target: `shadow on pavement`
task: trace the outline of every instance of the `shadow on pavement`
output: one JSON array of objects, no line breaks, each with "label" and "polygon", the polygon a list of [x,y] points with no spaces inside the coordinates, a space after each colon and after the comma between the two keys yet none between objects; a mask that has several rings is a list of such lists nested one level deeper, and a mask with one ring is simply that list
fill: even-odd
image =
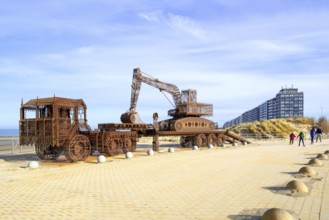
[{"label": "shadow on pavement", "polygon": [[261,216],[251,215],[231,215],[229,216],[227,217],[233,220],[261,220]]},{"label": "shadow on pavement", "polygon": [[7,155],[1,155],[0,158],[1,159],[7,162],[24,161],[32,161],[30,160],[40,161],[40,160],[35,153],[29,153],[27,154],[23,154]]}]

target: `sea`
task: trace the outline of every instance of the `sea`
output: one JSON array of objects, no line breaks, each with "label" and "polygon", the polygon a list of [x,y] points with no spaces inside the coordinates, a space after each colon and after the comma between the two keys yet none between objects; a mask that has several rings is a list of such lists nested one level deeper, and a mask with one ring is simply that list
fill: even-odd
[{"label": "sea", "polygon": [[15,136],[19,136],[19,130],[17,129],[0,129],[0,137],[4,137]]}]

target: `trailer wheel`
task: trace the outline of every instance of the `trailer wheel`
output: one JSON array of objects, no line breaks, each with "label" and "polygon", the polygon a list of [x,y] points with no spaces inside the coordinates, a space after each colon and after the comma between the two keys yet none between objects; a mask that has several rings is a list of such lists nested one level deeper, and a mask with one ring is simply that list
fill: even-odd
[{"label": "trailer wheel", "polygon": [[77,135],[69,142],[68,146],[65,147],[64,152],[65,156],[68,160],[72,162],[79,161],[83,161],[87,158],[90,153],[91,149],[91,145],[88,138],[86,136],[82,135]]},{"label": "trailer wheel", "polygon": [[215,134],[209,134],[208,137],[208,144],[212,144],[213,145],[217,144],[217,139]]},{"label": "trailer wheel", "polygon": [[42,160],[57,160],[60,155],[61,151],[62,153],[62,148],[60,147],[54,146],[50,146],[36,145],[35,148],[37,156]]},{"label": "trailer wheel", "polygon": [[110,139],[105,147],[105,149],[106,155],[110,156],[114,156],[119,154],[120,153],[118,141],[113,139]]},{"label": "trailer wheel", "polygon": [[205,134],[197,134],[199,135],[195,136],[194,141],[194,145],[197,145],[199,147],[206,146],[207,144],[207,138]]},{"label": "trailer wheel", "polygon": [[225,142],[225,137],[222,135],[218,135],[217,141],[217,145],[219,146]]},{"label": "trailer wheel", "polygon": [[129,138],[125,138],[124,140],[123,149],[123,153],[127,153],[129,151],[133,151],[133,141],[132,139],[128,137]]},{"label": "trailer wheel", "polygon": [[57,146],[49,146],[47,147],[46,148],[46,156],[45,154],[46,158],[44,159],[49,160],[57,160],[60,155],[61,151],[62,153],[62,148]]},{"label": "trailer wheel", "polygon": [[180,143],[182,147],[188,147],[190,143],[190,139],[189,141],[188,136],[181,136],[180,139]]},{"label": "trailer wheel", "polygon": [[137,141],[135,140],[134,139],[132,148],[131,152],[135,152],[136,150],[137,145]]}]

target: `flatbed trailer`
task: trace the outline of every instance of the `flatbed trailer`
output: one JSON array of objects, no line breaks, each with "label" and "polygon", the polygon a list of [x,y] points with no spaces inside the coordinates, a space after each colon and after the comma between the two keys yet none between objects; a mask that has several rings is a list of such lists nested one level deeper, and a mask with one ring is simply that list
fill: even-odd
[{"label": "flatbed trailer", "polygon": [[[158,142],[158,137],[175,136],[180,136],[180,143],[182,147],[186,147],[196,145],[200,147],[207,146],[211,144],[215,146],[220,146],[223,144],[228,143],[232,144],[240,142],[242,144],[250,144],[251,142],[244,138],[226,130],[217,130],[189,131],[170,131],[158,130],[157,121],[153,124],[134,124],[130,123],[116,124],[102,124],[98,127],[105,127],[109,130],[123,130],[128,128],[132,130],[138,131],[138,136],[140,137],[144,136],[145,137],[153,137],[154,142]],[[155,146],[155,150],[157,150],[158,146]],[[153,143],[158,145],[160,143]]]},{"label": "flatbed trailer", "polygon": [[239,142],[243,144],[246,143],[246,144],[250,144],[251,142],[237,135],[226,130],[213,130],[215,131],[204,132],[200,134],[201,133],[189,132],[185,132],[165,131],[159,131],[159,136],[180,136],[185,138],[188,137],[200,137],[200,135],[204,135],[204,136],[208,137],[207,141],[203,142],[203,146],[208,145],[206,144],[211,144],[215,145],[220,146],[221,144],[228,143],[234,144]]},{"label": "flatbed trailer", "polygon": [[154,132],[156,131],[150,131],[146,132],[144,136],[151,136],[151,137],[155,135],[155,132],[159,137],[174,136],[180,136],[180,143],[182,147],[190,147],[194,145],[196,145],[200,147],[209,146],[210,143],[214,146],[221,146],[226,143],[232,144],[237,143],[246,144],[250,144],[251,142],[237,135],[226,130],[212,130],[214,131],[198,132],[188,132],[166,131],[162,131]]}]

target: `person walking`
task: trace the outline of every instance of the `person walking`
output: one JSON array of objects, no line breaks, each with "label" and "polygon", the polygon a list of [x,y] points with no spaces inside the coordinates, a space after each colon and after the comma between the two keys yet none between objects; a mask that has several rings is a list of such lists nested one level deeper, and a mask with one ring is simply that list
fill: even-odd
[{"label": "person walking", "polygon": [[290,135],[290,143],[288,144],[292,145],[294,142],[295,137],[296,137],[294,133],[292,132]]},{"label": "person walking", "polygon": [[316,130],[316,141],[317,143],[319,139],[321,143],[322,141],[322,131],[320,127],[319,126]]},{"label": "person walking", "polygon": [[299,145],[298,145],[299,147],[302,141],[304,147],[305,147],[304,140],[304,134],[302,131],[298,134],[297,138],[299,138]]},{"label": "person walking", "polygon": [[310,129],[311,143],[312,145],[314,143],[315,131],[315,127],[312,127],[311,131]]}]

